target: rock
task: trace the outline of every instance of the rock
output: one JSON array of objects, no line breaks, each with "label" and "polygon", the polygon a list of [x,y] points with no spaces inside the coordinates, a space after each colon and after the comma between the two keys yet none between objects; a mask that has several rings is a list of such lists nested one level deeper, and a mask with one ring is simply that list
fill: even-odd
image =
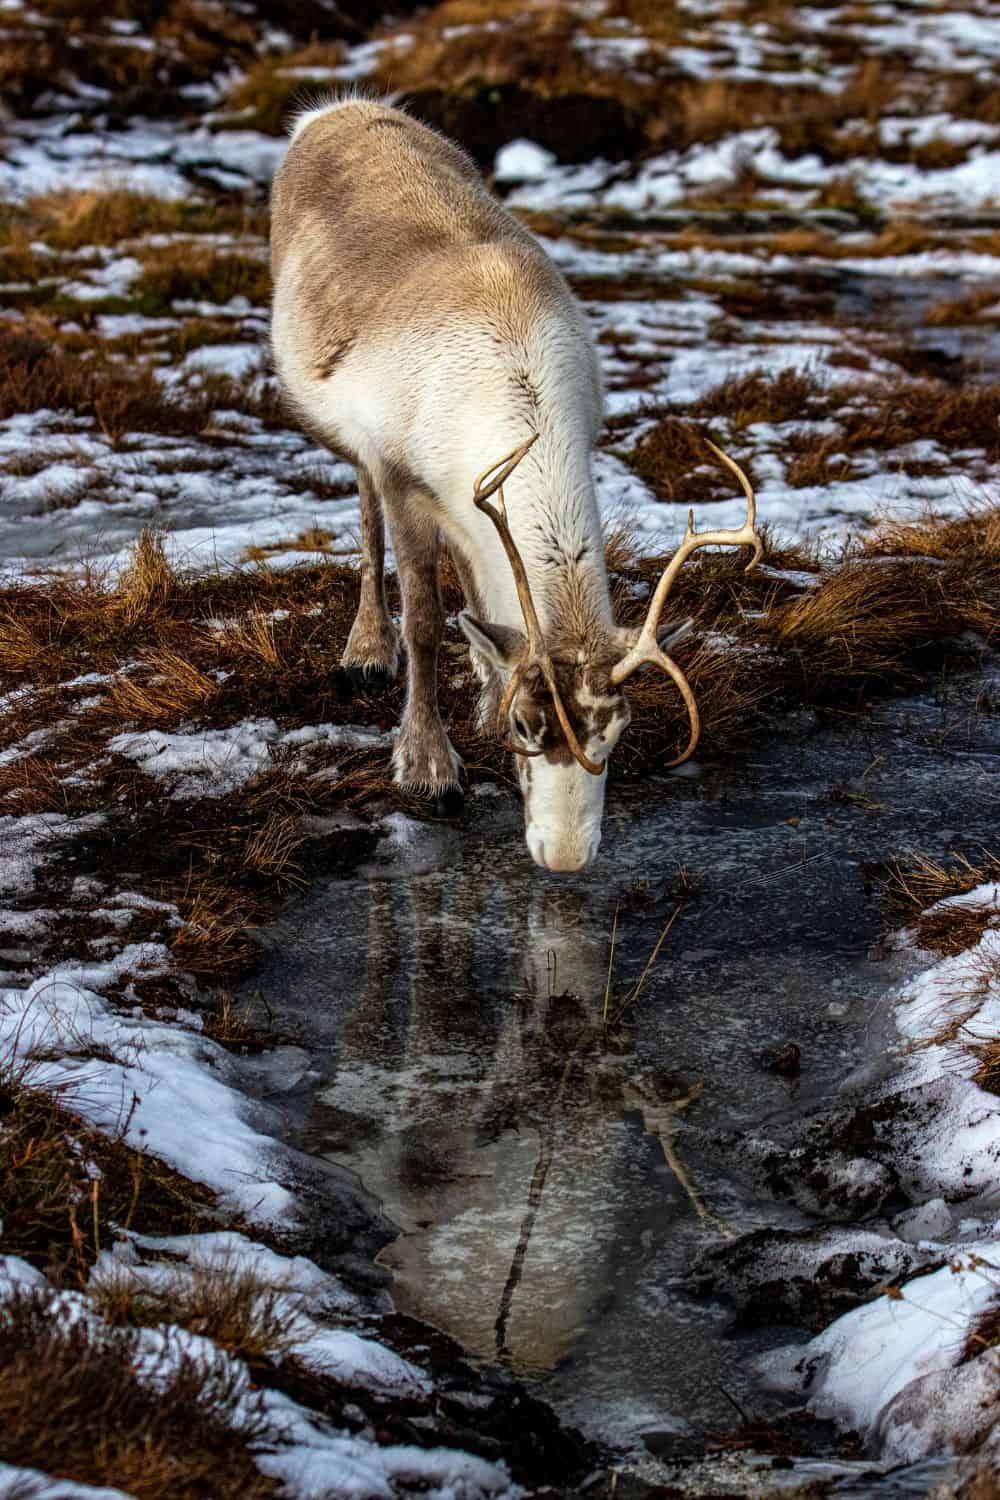
[{"label": "rock", "polygon": [[694,1263],[689,1280],[696,1294],[728,1297],[734,1302],[745,1324],[769,1324],[786,1320],[821,1328],[838,1315],[870,1299],[874,1289],[885,1283],[894,1283],[922,1269],[940,1266],[942,1256],[874,1231],[804,1230],[759,1230],[703,1253]]},{"label": "rock", "polygon": [[940,1241],[948,1238],[953,1230],[952,1215],[943,1198],[935,1198],[924,1204],[908,1210],[898,1216],[893,1222],[893,1228],[900,1239],[913,1245],[925,1240]]},{"label": "rock", "polygon": [[873,1216],[897,1185],[896,1174],[892,1167],[862,1155],[850,1155],[835,1148],[819,1134],[807,1144],[790,1150],[774,1141],[753,1140],[743,1143],[749,1159],[750,1173],[757,1186],[779,1197],[793,1202],[806,1213],[834,1222],[857,1222]]},{"label": "rock", "polygon": [[764,1066],[770,1071],[786,1077],[797,1077],[801,1068],[801,1050],[798,1044],[790,1041],[781,1048],[766,1054],[764,1060]]}]

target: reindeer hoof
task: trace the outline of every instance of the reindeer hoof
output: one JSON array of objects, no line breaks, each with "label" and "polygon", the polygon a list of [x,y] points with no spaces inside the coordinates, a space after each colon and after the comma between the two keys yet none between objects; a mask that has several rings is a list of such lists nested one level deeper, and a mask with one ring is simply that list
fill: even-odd
[{"label": "reindeer hoof", "polygon": [[459,785],[453,784],[432,788],[425,784],[419,785],[415,784],[397,783],[404,794],[420,805],[421,811],[431,818],[448,819],[459,819],[464,809],[464,793]]},{"label": "reindeer hoof", "polygon": [[386,667],[378,665],[354,665],[342,666],[343,678],[352,692],[369,694],[383,691],[391,685],[396,675]]},{"label": "reindeer hoof", "polygon": [[456,785],[443,788],[431,798],[431,809],[433,816],[445,819],[456,819],[461,816],[464,808],[464,795],[462,789]]}]

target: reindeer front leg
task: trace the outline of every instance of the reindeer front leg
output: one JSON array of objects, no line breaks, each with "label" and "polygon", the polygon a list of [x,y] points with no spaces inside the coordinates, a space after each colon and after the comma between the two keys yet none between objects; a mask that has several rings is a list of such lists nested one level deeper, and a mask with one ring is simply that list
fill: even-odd
[{"label": "reindeer front leg", "polygon": [[389,514],[403,605],[403,637],[407,660],[407,696],[396,747],[393,754],[394,780],[403,788],[434,800],[435,810],[448,816],[461,811],[462,796],[458,781],[461,761],[452,747],[440,717],[437,699],[437,660],[444,629],[444,613],[440,592],[438,570],[439,538],[435,527],[414,522],[394,503]]}]

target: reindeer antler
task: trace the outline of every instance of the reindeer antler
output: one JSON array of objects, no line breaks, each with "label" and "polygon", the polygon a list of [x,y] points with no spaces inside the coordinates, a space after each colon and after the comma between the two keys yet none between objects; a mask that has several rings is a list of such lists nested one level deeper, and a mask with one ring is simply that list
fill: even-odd
[{"label": "reindeer antler", "polygon": [[[511,566],[527,632],[526,650],[511,673],[498,713],[498,731],[505,746],[513,752],[527,756],[541,754],[512,743],[505,738],[506,718],[518,687],[526,671],[536,667],[540,670],[550,692],[569,749],[580,765],[592,775],[601,775],[605,768],[604,762],[595,762],[586,755],[575,734],[559,694],[553,667],[531,594],[526,569],[509,527],[503,493],[503,485],[537,439],[537,433],[499,463],[495,463],[478,476],[474,485],[474,503],[495,525]],[[495,493],[499,503],[495,506],[488,502]]]},{"label": "reindeer antler", "polygon": [[708,545],[753,545],[754,554],[745,571],[756,566],[763,554],[763,544],[755,529],[756,507],[754,492],[747,476],[737,463],[706,438],[708,447],[736,477],[747,499],[747,516],[742,528],[695,533],[693,527],[693,511],[689,511],[684,539],[663,574],[651,599],[643,625],[636,643],[611,671],[612,685],[619,686],[643,664],[653,664],[670,676],[677,686],[688,710],[691,726],[689,742],[683,752],[668,765],[675,766],[688,759],[696,747],[700,736],[700,716],[694,695],[681,669],[658,645],[656,633],[666,599],[680,569],[695,550]]}]

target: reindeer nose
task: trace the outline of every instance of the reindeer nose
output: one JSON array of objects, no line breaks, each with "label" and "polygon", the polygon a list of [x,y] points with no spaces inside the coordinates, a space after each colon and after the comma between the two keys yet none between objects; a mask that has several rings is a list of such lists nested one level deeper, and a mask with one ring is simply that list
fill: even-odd
[{"label": "reindeer nose", "polygon": [[528,847],[535,863],[555,873],[573,873],[582,870],[593,862],[600,844],[600,830],[593,834],[571,843],[557,843],[551,840],[547,848],[543,837],[530,831],[527,835]]}]

